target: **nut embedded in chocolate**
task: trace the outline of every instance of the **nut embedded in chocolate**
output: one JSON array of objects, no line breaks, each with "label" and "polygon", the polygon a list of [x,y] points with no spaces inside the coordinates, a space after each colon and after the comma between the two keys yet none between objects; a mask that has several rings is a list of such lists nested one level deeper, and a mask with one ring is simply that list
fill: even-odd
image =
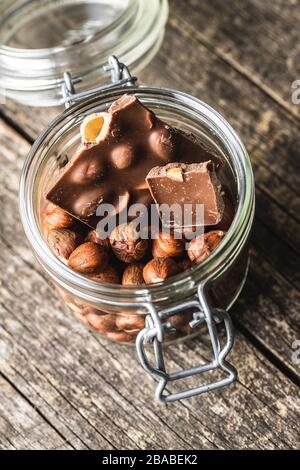
[{"label": "nut embedded in chocolate", "polygon": [[133,146],[129,144],[119,144],[121,145],[117,146],[112,150],[111,155],[111,161],[114,167],[120,170],[123,170],[129,167],[133,164],[135,156],[135,152]]}]

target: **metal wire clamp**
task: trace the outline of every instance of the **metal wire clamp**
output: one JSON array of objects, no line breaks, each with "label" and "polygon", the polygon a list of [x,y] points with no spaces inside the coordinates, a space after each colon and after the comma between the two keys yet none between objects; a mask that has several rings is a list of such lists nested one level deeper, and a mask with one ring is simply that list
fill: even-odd
[{"label": "metal wire clamp", "polygon": [[74,86],[82,80],[78,78],[73,78],[70,72],[65,72],[63,78],[64,79],[62,88],[63,102],[66,108],[68,108],[77,102],[103,92],[109,90],[124,86],[132,86],[137,81],[137,77],[132,77],[127,66],[120,62],[116,57],[112,55],[108,58],[108,63],[104,66],[104,70],[111,73],[111,83],[85,91],[77,93]]},{"label": "metal wire clamp", "polygon": [[[190,397],[221,388],[234,382],[237,376],[237,372],[235,368],[225,360],[233,345],[233,327],[229,314],[224,310],[211,308],[206,298],[203,285],[200,285],[195,299],[158,312],[152,304],[147,304],[149,314],[147,317],[147,326],[138,335],[136,342],[136,347],[139,360],[143,368],[150,374],[159,379],[159,383],[156,390],[155,397],[159,402],[170,402]],[[168,318],[175,314],[191,308],[195,310],[190,325],[193,328],[203,323],[207,325],[213,353],[213,361],[184,370],[171,373],[166,372],[165,364],[162,346],[165,332],[172,332],[172,327],[168,322]],[[175,393],[167,393],[165,390],[169,383],[195,375],[200,375],[216,369],[220,369],[226,374],[225,378],[219,379],[195,388]],[[226,344],[221,348],[216,325],[218,323],[224,323],[226,334]],[[151,365],[147,357],[145,346],[146,342],[153,344],[156,366]]]}]

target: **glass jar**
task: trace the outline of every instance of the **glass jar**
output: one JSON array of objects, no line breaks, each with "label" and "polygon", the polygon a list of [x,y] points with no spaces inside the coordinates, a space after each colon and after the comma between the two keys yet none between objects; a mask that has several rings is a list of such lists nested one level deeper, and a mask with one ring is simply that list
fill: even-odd
[{"label": "glass jar", "polygon": [[[134,94],[163,120],[176,127],[192,134],[200,140],[215,148],[225,159],[232,191],[237,201],[235,217],[221,244],[202,264],[191,268],[159,284],[131,287],[95,282],[75,272],[54,256],[44,238],[41,219],[45,197],[48,188],[61,170],[66,155],[71,159],[80,140],[80,125],[86,115],[104,111],[125,92],[123,85],[106,89],[72,106],[55,119],[39,137],[33,146],[24,165],[20,190],[20,208],[23,225],[28,239],[39,261],[66,303],[82,321],[113,340],[130,343],[136,341],[138,356],[145,370],[159,378],[156,396],[160,401],[170,401],[183,398],[221,387],[232,382],[236,375],[235,370],[225,359],[233,344],[231,324],[227,311],[238,297],[246,278],[248,263],[248,241],[254,214],[254,184],[251,166],[247,153],[239,138],[225,119],[209,106],[193,97],[178,91],[149,87],[126,86],[126,93]],[[164,364],[162,344],[198,333],[203,325],[207,325],[214,355],[212,362],[183,371],[167,374]],[[226,374],[226,378],[175,394],[166,394],[165,387],[168,382],[213,370],[221,367]],[[216,323],[224,323],[227,335],[226,344],[221,347],[217,332]],[[154,366],[149,363],[144,344],[153,343],[156,362]]]},{"label": "glass jar", "polygon": [[102,84],[106,78],[102,71],[109,55],[115,54],[136,73],[147,65],[158,51],[164,35],[165,26],[168,16],[168,0],[90,0],[37,0],[19,1],[14,0],[1,16],[0,23],[0,88],[7,97],[26,105],[37,106],[51,106],[63,103],[62,88],[64,71],[71,73],[79,91],[89,89]]}]

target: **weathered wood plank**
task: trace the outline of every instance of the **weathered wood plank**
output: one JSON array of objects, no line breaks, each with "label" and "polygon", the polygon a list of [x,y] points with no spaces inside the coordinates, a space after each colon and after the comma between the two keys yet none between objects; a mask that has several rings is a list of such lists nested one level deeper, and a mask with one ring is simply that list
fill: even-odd
[{"label": "weathered wood plank", "polygon": [[223,0],[203,1],[199,2],[192,0],[181,2],[171,0],[171,7],[174,15],[188,35],[197,37],[198,41],[210,48],[224,60],[256,86],[260,88],[269,96],[296,117],[300,116],[300,107],[292,104],[291,95],[291,85],[300,75],[299,55],[300,49],[298,28],[300,17],[300,7],[298,1],[266,0],[247,0],[240,2],[233,0],[221,1]]},{"label": "weathered wood plank", "polygon": [[[93,335],[77,324],[70,314],[63,314],[60,302],[55,299],[25,242],[18,218],[17,197],[19,175],[28,144],[2,123],[0,131],[1,243],[1,264],[9,268],[1,273],[2,284],[0,288],[3,298],[1,328],[1,342],[9,356],[0,359],[0,368],[37,407],[63,438],[77,448],[111,448],[115,447],[172,448],[286,448],[299,446],[299,401],[298,390],[239,334],[232,359],[240,372],[240,380],[237,386],[223,392],[173,405],[171,410],[152,403],[153,383],[140,373],[132,350],[113,344]],[[197,11],[208,9],[207,18],[189,17],[183,2],[174,2],[165,42],[158,56],[141,76],[142,81],[181,89],[200,97],[224,114],[239,132],[251,153],[257,181],[257,221],[254,233],[254,256],[247,285],[233,312],[236,323],[246,329],[281,362],[299,378],[299,367],[291,362],[291,345],[299,333],[298,309],[299,305],[299,153],[298,146],[299,124],[286,104],[288,96],[281,86],[289,75],[281,72],[274,95],[270,91],[268,69],[257,67],[256,60],[271,60],[263,47],[257,57],[251,57],[252,45],[243,43],[238,52],[233,48],[225,55],[231,29],[226,30],[225,25],[233,10],[244,28],[243,8],[232,1],[214,2],[196,2]],[[1,110],[33,137],[58,110],[32,110],[8,102]],[[184,345],[171,347],[166,354],[174,367],[192,365],[208,352],[205,344],[196,340]],[[285,5],[279,13],[279,0],[270,5],[272,19],[277,17],[272,30],[276,41],[290,11]],[[216,31],[211,6],[219,8],[214,13],[218,22],[223,21],[223,29]],[[0,443],[5,448],[15,445],[0,433]],[[246,53],[239,68],[234,53],[243,54],[244,48]],[[255,12],[266,8],[254,0]],[[215,34],[220,34],[224,42],[215,43]],[[207,28],[201,28],[201,21],[208,22]],[[232,35],[234,43],[242,34]],[[261,35],[261,20],[257,26]],[[251,27],[245,37],[250,38]],[[252,67],[256,74],[251,79]],[[278,21],[283,13],[284,21]]]},{"label": "weathered wood plank", "polygon": [[42,448],[47,449],[72,449],[73,447],[70,443],[63,439],[56,431],[36,410],[10,383],[6,381],[0,373],[0,449],[38,449]]},{"label": "weathered wood plank", "polygon": [[[5,332],[14,339],[14,350],[1,365],[7,375],[12,367],[18,371],[13,380],[21,387],[20,375],[25,376],[34,397],[37,386],[39,396],[49,394],[49,385],[45,391],[43,382],[35,381],[36,369],[65,401],[117,447],[163,448],[167,445],[189,447],[210,447],[207,440],[222,448],[236,447],[281,448],[296,447],[299,437],[296,425],[298,410],[298,389],[273,367],[266,363],[264,358],[248,345],[244,338],[238,334],[235,349],[231,359],[240,371],[240,382],[229,390],[175,405],[175,415],[167,408],[152,403],[153,383],[139,371],[133,349],[111,344],[102,339],[93,340],[93,335],[78,325],[71,314],[64,313],[60,304],[53,296],[52,290],[43,279],[10,251],[6,250],[6,261],[18,271],[18,279],[9,285],[2,278],[1,293],[5,308],[2,324]],[[207,357],[209,350],[205,343],[195,341],[184,345],[171,347],[167,354],[168,362],[175,368],[191,365],[202,360],[203,355]],[[58,407],[57,415],[66,415],[60,401],[51,398],[51,406]],[[193,440],[189,435],[191,425],[197,432]],[[224,423],[214,416],[217,412],[224,415]],[[243,403],[246,409],[231,407],[235,403]],[[28,363],[24,366],[20,358],[26,355]],[[252,420],[247,419],[247,410],[251,410]],[[202,421],[205,425],[207,434],[202,434]],[[68,409],[68,420],[72,419],[72,413]],[[285,409],[285,417],[280,415],[281,409]],[[19,309],[14,310],[17,297]],[[166,436],[165,424],[170,428]],[[80,435],[85,438],[85,428]],[[41,294],[44,300],[42,306],[40,300]],[[96,432],[90,439],[96,439]],[[28,290],[32,296],[28,300]],[[199,412],[199,402],[203,407]],[[148,422],[151,415],[152,426]]]},{"label": "weathered wood plank", "polygon": [[300,366],[292,362],[293,348],[293,342],[299,339],[300,325],[299,311],[300,299],[300,295],[299,290],[293,288],[290,283],[281,276],[271,267],[262,254],[252,250],[252,258],[247,282],[242,295],[235,306],[232,313],[237,326],[241,325],[241,329],[246,329],[282,362],[289,369],[300,379]]},{"label": "weathered wood plank", "polygon": [[[28,144],[8,127],[1,123],[1,158],[3,171],[0,176],[2,190],[1,199],[1,233],[0,264],[8,268],[1,272],[1,339],[7,349],[0,361],[0,369],[31,400],[63,436],[79,445],[94,448],[215,448],[295,448],[299,439],[299,432],[295,423],[298,413],[298,389],[247,342],[239,333],[231,359],[240,372],[239,384],[225,391],[173,405],[165,407],[152,403],[153,382],[141,373],[136,361],[134,350],[110,343],[92,334],[78,324],[71,314],[64,312],[61,303],[54,297],[52,289],[36,266],[31,252],[27,247],[18,217],[17,199],[20,158],[27,150]],[[205,342],[195,341],[169,348],[167,355],[170,365],[175,368],[196,364],[209,354]]]}]

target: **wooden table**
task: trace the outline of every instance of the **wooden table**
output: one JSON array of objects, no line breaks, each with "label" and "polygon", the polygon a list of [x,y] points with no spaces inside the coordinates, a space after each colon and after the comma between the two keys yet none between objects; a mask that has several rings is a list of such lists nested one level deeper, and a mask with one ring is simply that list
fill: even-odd
[{"label": "wooden table", "polygon": [[[300,339],[300,194],[299,163],[300,107],[291,102],[291,83],[300,77],[300,43],[299,36],[300,2],[296,0],[173,0],[164,44],[155,59],[140,76],[143,82],[180,89],[204,100],[225,116],[241,136],[250,154],[256,178],[257,211],[252,241],[252,259],[248,281],[232,313],[236,331],[236,343],[230,359],[239,371],[237,384],[224,390],[165,406],[153,402],[154,382],[139,369],[134,349],[113,344],[90,332],[63,309],[29,248],[22,230],[18,213],[18,184],[23,161],[35,137],[59,110],[25,108],[9,101],[0,109],[0,183],[1,187],[0,250],[0,447],[7,449],[218,449],[239,448],[279,449],[298,448],[300,441],[300,402],[299,398],[300,366],[293,348]],[[207,351],[206,337],[168,348],[167,357],[173,367],[196,364]]]}]

